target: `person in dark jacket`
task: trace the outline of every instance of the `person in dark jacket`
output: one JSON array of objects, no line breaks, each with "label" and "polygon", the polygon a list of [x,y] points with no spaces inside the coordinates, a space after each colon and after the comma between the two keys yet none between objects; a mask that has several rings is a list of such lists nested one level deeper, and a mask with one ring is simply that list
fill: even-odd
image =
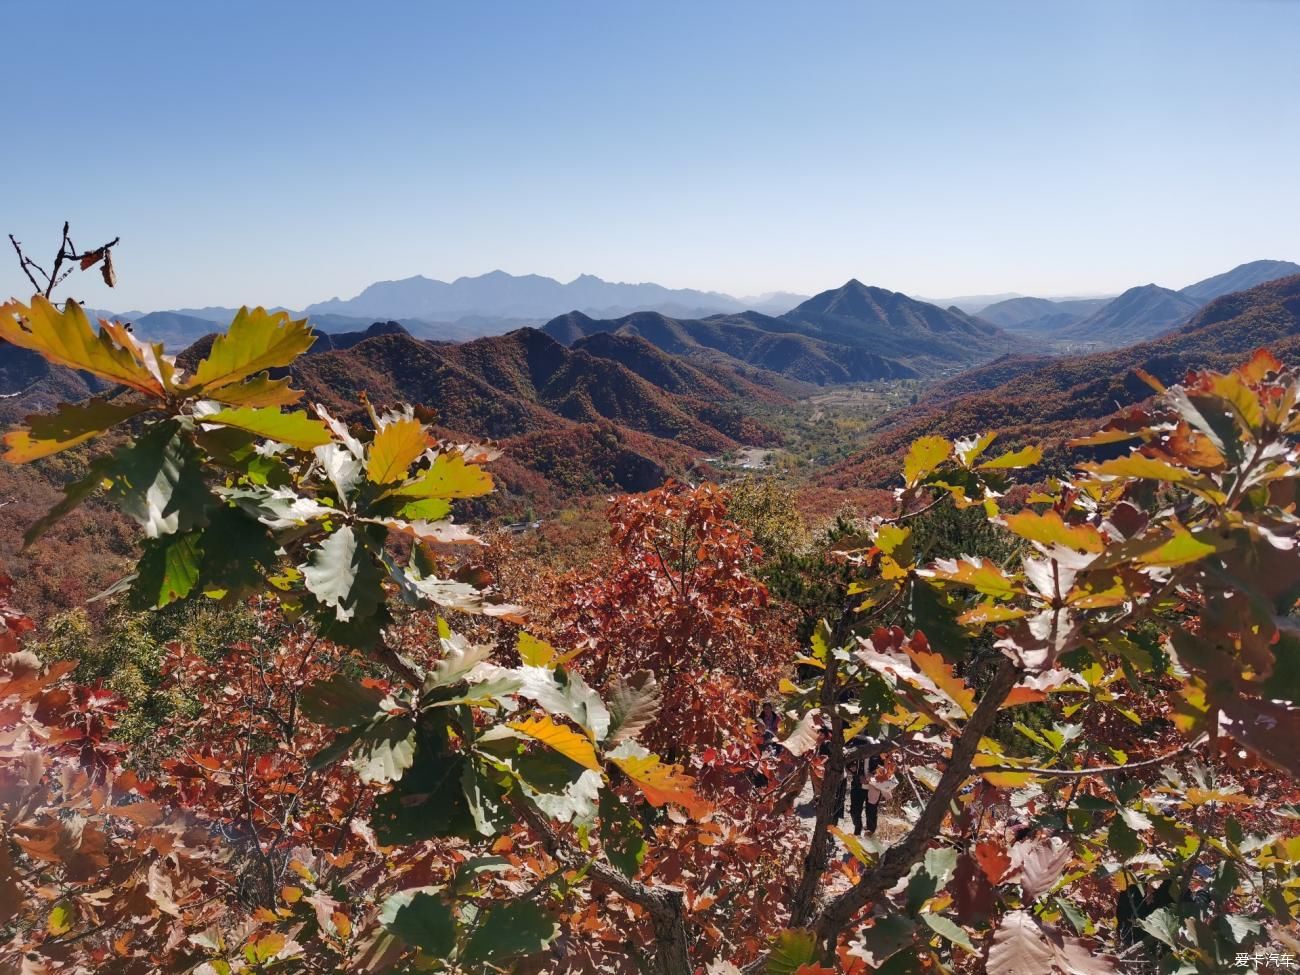
[{"label": "person in dark jacket", "polygon": [[860,759],[851,766],[850,813],[856,835],[862,835],[865,824],[867,835],[874,835],[877,828],[880,804],[890,797],[898,784],[890,765],[879,754]]}]

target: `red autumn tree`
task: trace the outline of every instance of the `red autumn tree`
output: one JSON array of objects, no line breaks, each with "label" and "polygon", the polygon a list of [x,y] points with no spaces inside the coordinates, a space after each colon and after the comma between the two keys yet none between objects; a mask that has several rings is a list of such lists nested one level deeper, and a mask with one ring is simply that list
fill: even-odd
[{"label": "red autumn tree", "polygon": [[745,530],[727,518],[727,493],[715,485],[691,486],[672,481],[657,490],[613,500],[608,513],[615,555],[609,563],[571,574],[560,589],[561,643],[582,651],[579,661],[589,679],[602,688],[618,676],[644,669],[652,670],[664,691],[664,708],[646,740],[653,748],[679,753],[684,749],[720,744],[732,736],[745,733],[756,699],[774,688],[794,646],[784,619],[770,604],[766,587],[748,574],[762,553]]}]

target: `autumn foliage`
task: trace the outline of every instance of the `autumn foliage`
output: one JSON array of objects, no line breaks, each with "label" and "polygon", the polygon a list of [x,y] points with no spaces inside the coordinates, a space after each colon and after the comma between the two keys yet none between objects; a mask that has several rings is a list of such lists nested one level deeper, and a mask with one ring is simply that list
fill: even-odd
[{"label": "autumn foliage", "polygon": [[[124,702],[105,688],[72,683],[73,662],[41,660],[21,642],[35,626],[0,593],[0,949],[3,972],[43,973],[690,972],[1120,972],[1139,960],[1169,972],[1225,972],[1243,951],[1294,951],[1299,898],[1300,648],[1293,612],[1300,583],[1297,445],[1300,375],[1263,351],[1232,373],[1191,373],[1074,445],[1106,453],[1051,481],[1033,475],[1040,449],[996,450],[994,435],[920,438],[907,449],[894,512],[835,542],[832,577],[851,575],[843,605],[801,648],[756,573],[762,552],[729,516],[721,488],[675,484],[611,503],[611,557],[567,575],[547,633],[529,631],[529,608],[504,602],[476,558],[483,546],[453,513],[493,490],[491,448],[440,439],[420,409],[362,407],[353,424],[302,400],[282,373],[314,340],[303,322],[246,308],[190,372],[119,326],[40,298],[0,307],[0,337],[121,388],[36,418],[5,435],[6,461],[23,464],[119,433],[29,533],[29,543],[91,496],[103,495],[138,526],[142,558],[109,597],[138,609],[206,599],[251,608],[257,623],[213,656],[172,644],[160,679],[175,705],[146,738],[117,733]],[[834,787],[857,760],[886,755],[906,781],[891,843],[843,831]],[[956,510],[999,541],[996,549],[936,555],[934,521]],[[759,697],[779,696],[780,743],[764,745],[751,721]],[[460,620],[491,619],[465,636]]]},{"label": "autumn foliage", "polygon": [[773,690],[793,655],[789,634],[778,611],[771,607],[766,588],[751,577],[761,552],[743,529],[727,518],[727,494],[710,483],[695,488],[673,481],[659,489],[614,499],[608,513],[615,558],[588,571],[578,570],[566,580],[557,599],[561,642],[583,652],[577,663],[595,686],[606,687],[614,678],[646,668],[654,673],[664,692],[664,706],[644,739],[655,749],[674,754],[750,737],[759,698]]}]

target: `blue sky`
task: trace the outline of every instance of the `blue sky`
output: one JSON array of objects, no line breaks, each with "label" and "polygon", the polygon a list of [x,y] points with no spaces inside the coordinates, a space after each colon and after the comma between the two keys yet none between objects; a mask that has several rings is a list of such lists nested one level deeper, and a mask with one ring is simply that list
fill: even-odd
[{"label": "blue sky", "polygon": [[[252,302],[298,306],[413,273],[448,279],[498,268],[568,279],[580,273],[750,294],[773,290],[816,292],[851,278],[930,297],[1006,291],[1046,294],[1103,293],[1150,281],[1176,287],[1256,257],[1300,260],[1300,3],[1271,0],[1083,2],[610,2],[382,2],[58,3],[0,0],[0,36],[6,37],[0,120],[9,139],[0,173],[0,233],[13,232],[40,254],[52,250],[65,217],[83,246],[121,234],[115,294],[87,276],[72,292],[97,306],[121,309]],[[0,259],[0,295],[30,291],[11,261]]]}]

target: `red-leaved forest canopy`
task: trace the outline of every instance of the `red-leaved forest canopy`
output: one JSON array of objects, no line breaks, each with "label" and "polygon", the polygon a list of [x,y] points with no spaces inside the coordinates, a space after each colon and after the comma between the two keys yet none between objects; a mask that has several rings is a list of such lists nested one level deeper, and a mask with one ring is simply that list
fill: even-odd
[{"label": "red-leaved forest canopy", "polygon": [[[1300,722],[1299,373],[1262,349],[1227,371],[1194,371],[1071,444],[1082,452],[1058,478],[1035,473],[1040,447],[1000,450],[991,432],[922,436],[907,447],[890,512],[841,521],[822,546],[769,553],[783,526],[774,499],[675,481],[609,504],[609,545],[581,567],[543,575],[474,533],[474,507],[494,491],[495,449],[441,437],[425,404],[369,403],[345,419],[294,389],[287,371],[316,338],[305,322],[247,307],[185,367],[123,326],[45,294],[0,306],[0,339],[100,382],[102,393],[31,417],[3,438],[10,466],[67,456],[60,500],[24,528],[29,551],[83,504],[111,504],[131,526],[139,558],[108,595],[109,624],[75,612],[33,621],[4,580],[0,655],[0,971],[16,973],[695,973],[1207,973],[1280,967],[1300,957]],[[865,836],[844,825],[846,774],[854,816],[871,814]],[[111,262],[111,245],[72,257],[86,268]]]}]

